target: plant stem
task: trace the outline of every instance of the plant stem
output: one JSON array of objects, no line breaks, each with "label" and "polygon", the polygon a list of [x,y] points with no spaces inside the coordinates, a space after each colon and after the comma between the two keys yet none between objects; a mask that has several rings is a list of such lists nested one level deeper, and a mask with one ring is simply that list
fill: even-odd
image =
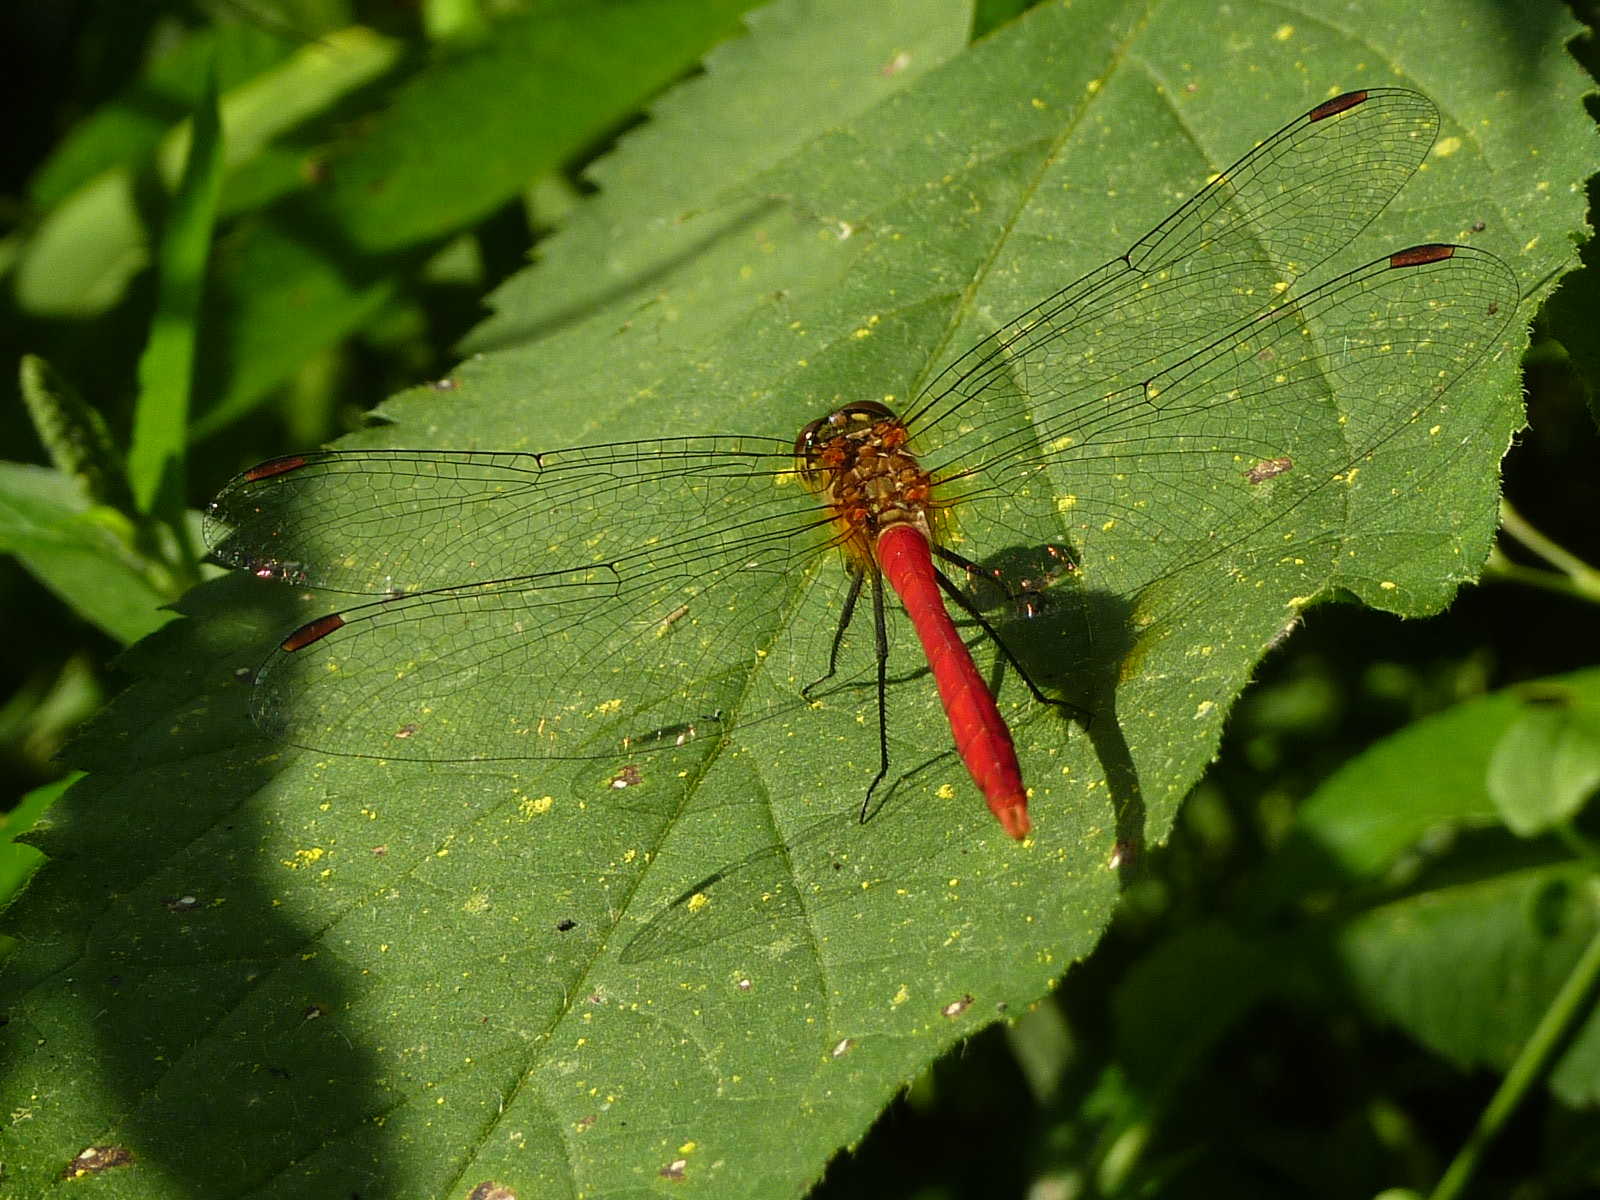
[{"label": "plant stem", "polygon": [[1496,550],[1491,557],[1491,570],[1508,581],[1528,583],[1589,600],[1600,600],[1600,572],[1548,538],[1521,516],[1510,503],[1502,499],[1500,507],[1501,526],[1505,534],[1539,556],[1555,570],[1550,571],[1522,566],[1511,562]]},{"label": "plant stem", "polygon": [[1541,1080],[1560,1050],[1564,1049],[1573,1030],[1586,1015],[1596,982],[1600,977],[1600,929],[1598,929],[1483,1112],[1477,1124],[1431,1194],[1430,1200],[1453,1200],[1463,1194],[1483,1154],[1530,1089]]}]

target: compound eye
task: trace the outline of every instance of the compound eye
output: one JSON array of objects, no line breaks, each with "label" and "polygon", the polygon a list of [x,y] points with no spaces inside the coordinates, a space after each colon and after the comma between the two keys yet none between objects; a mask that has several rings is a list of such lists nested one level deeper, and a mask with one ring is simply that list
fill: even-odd
[{"label": "compound eye", "polygon": [[806,465],[814,452],[822,427],[830,422],[831,416],[827,418],[820,418],[809,423],[801,430],[794,443],[794,455],[802,465]]},{"label": "compound eye", "polygon": [[866,424],[895,416],[886,405],[876,401],[858,401],[844,407],[833,415],[848,421],[852,418],[867,418]]}]

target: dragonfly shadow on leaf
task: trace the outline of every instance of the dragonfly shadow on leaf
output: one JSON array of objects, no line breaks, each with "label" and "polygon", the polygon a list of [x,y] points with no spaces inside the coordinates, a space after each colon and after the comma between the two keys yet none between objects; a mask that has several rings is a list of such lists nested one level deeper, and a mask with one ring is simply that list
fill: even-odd
[{"label": "dragonfly shadow on leaf", "polygon": [[996,693],[1013,664],[1051,703],[1046,718],[1078,724],[1086,734],[1104,773],[1113,800],[1118,845],[1134,850],[1126,860],[1135,863],[1142,844],[1146,813],[1137,773],[1116,709],[1117,685],[1134,644],[1130,622],[1134,609],[1126,597],[1101,589],[1084,587],[1076,572],[1076,556],[1070,547],[1052,544],[1007,547],[969,566],[962,591],[1005,650],[995,655],[989,685]]}]

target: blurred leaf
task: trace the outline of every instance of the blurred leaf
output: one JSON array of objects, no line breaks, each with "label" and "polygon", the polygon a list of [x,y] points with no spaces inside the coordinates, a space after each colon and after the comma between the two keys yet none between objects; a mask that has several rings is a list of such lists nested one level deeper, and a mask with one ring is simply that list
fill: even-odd
[{"label": "blurred leaf", "polygon": [[1600,702],[1583,703],[1564,694],[1526,695],[1524,712],[1502,735],[1492,751],[1488,767],[1488,789],[1504,822],[1517,836],[1533,837],[1573,818],[1600,785]]},{"label": "blurred leaf", "polygon": [[[1559,775],[1581,776],[1588,749],[1574,751],[1575,770],[1562,767],[1563,740],[1588,741],[1587,716],[1600,701],[1600,670],[1590,670],[1484,696],[1411,726],[1353,760],[1301,806],[1295,831],[1265,875],[1260,889],[1280,906],[1290,892],[1311,897],[1342,882],[1374,881],[1386,873],[1400,894],[1381,895],[1365,910],[1339,921],[1333,942],[1349,986],[1364,1004],[1464,1070],[1485,1065],[1501,1072],[1511,1064],[1582,952],[1597,925],[1590,864],[1551,859],[1550,845],[1529,845],[1512,854],[1503,845],[1453,849],[1452,835],[1499,824],[1489,793],[1495,772],[1509,773],[1508,742],[1520,742],[1518,772],[1533,789]],[[1571,1104],[1593,1103],[1600,1053],[1600,1020],[1593,1020],[1569,1050],[1551,1081]],[[1558,719],[1565,712],[1581,732]]]},{"label": "blurred leaf", "polygon": [[586,143],[609,131],[622,117],[695,64],[711,45],[743,32],[739,17],[752,0],[534,0],[521,11],[496,23],[487,37],[456,53],[449,53],[420,73],[353,145],[330,163],[329,211],[362,253],[382,253],[437,239],[481,219]]},{"label": "blurred leaf", "polygon": [[80,319],[101,315],[121,300],[131,279],[149,263],[148,233],[136,205],[132,172],[120,168],[97,177],[72,194],[66,202],[47,213],[19,252],[13,282],[17,307],[34,316]]},{"label": "blurred leaf", "polygon": [[0,910],[10,903],[32,873],[45,859],[41,853],[18,839],[32,828],[46,810],[78,777],[74,776],[32,789],[14,809],[0,815]]},{"label": "blurred leaf", "polygon": [[80,726],[105,706],[109,690],[103,686],[90,656],[85,652],[34,674],[19,691],[11,695],[0,709],[0,741],[45,779],[58,779],[63,773],[55,759]]},{"label": "blurred leaf", "polygon": [[[71,194],[105,174],[151,158],[171,138],[173,128],[187,120],[205,89],[207,76],[214,70],[218,88],[225,93],[268,71],[296,51],[294,43],[246,22],[195,31],[152,59],[144,75],[124,95],[101,106],[71,127],[30,181],[29,200],[42,212],[67,203]],[[169,149],[164,152],[172,156],[168,182],[175,184],[183,155]]]},{"label": "blurred leaf", "polygon": [[[1556,864],[1426,889],[1378,906],[1342,927],[1335,942],[1351,987],[1367,1007],[1398,1026],[1462,1070],[1484,1067],[1503,1073],[1519,1053],[1596,931],[1597,918],[1592,870],[1587,864]],[[1600,1101],[1600,1012],[1592,1012],[1551,1077],[1551,1085],[1566,1103],[1579,1107]]]},{"label": "blurred leaf", "polygon": [[752,0],[606,0],[543,0],[495,24],[486,38],[446,52],[397,94],[391,107],[361,126],[354,139],[328,162],[326,192],[291,198],[235,232],[218,263],[215,321],[200,377],[211,402],[199,423],[202,435],[228,425],[289,376],[301,362],[356,330],[374,315],[453,232],[490,214],[619,123],[650,95],[690,68],[712,44],[740,31],[739,16]]},{"label": "blurred leaf", "polygon": [[[1501,355],[1449,391],[1449,413],[1375,442],[1394,414],[1349,398],[1360,469],[1317,479],[1316,505],[1348,495],[1359,558],[1314,529],[1315,563],[1297,563],[1262,524],[1196,570],[1161,573],[1193,551],[1077,521],[1111,503],[1086,491],[1056,519],[1089,545],[1082,592],[1096,639],[1063,649],[1063,623],[1040,621],[1034,665],[1104,671],[1088,737],[1037,711],[1008,671],[1000,694],[1030,777],[1039,836],[1024,846],[1003,838],[950,753],[944,717],[895,617],[893,774],[872,822],[852,824],[876,756],[869,695],[803,709],[794,692],[830,641],[841,574],[829,563],[769,583],[785,619],[735,667],[741,702],[779,715],[677,745],[670,727],[639,761],[427,763],[296,753],[253,733],[241,679],[295,622],[330,603],[237,577],[186,598],[187,620],[129,653],[135,687],[75,752],[92,773],[54,808],[36,842],[53,857],[10,918],[23,945],[8,970],[7,1111],[30,1107],[7,1148],[20,1196],[49,1192],[70,1157],[112,1127],[136,1164],[99,1182],[122,1193],[463,1195],[492,1180],[526,1196],[629,1192],[682,1180],[711,1195],[794,1194],[934,1055],[981,1026],[1037,1002],[1098,937],[1116,900],[1113,852],[1165,837],[1179,802],[1214,752],[1226,708],[1299,606],[1339,583],[1405,612],[1436,607],[1482,558],[1493,526],[1495,465],[1517,418],[1514,332]],[[903,395],[1004,320],[1119,251],[1281,119],[1371,75],[1372,43],[1321,24],[1296,34],[1276,8],[1231,9],[1222,55],[1206,73],[1193,69],[1195,38],[1218,33],[1216,6],[1169,4],[1155,17],[1108,4],[1041,8],[715,203],[655,210],[657,236],[678,246],[636,277],[623,265],[582,316],[466,365],[441,386],[398,398],[358,444],[506,450],[747,430],[788,443],[802,423],[849,399]],[[1566,262],[1582,204],[1549,181],[1587,172],[1594,149],[1576,97],[1586,86],[1552,34],[1538,52],[1538,93],[1508,83],[1498,37],[1453,26],[1450,39],[1399,4],[1371,27],[1396,31],[1388,55],[1429,77],[1450,141],[1350,254],[1467,236],[1483,217],[1529,292]],[[916,27],[844,4],[817,10],[841,56],[841,91],[881,73]],[[713,72],[689,85],[708,107],[772,106],[813,44],[797,37],[792,65],[763,44],[764,73]],[[518,698],[554,641],[508,647],[490,704]],[[1198,537],[1183,474],[1153,480],[1147,501]],[[1077,458],[1145,533],[1153,520],[1103,463]],[[611,191],[650,192],[653,175],[627,176],[631,139],[619,149]],[[474,548],[444,527],[430,543],[459,562]],[[571,690],[594,688],[602,662],[576,663]],[[705,154],[699,129],[676,128],[682,155]],[[508,306],[503,329],[538,328]],[[1079,485],[1052,479],[1049,507]]]},{"label": "blurred leaf", "polygon": [[[1512,688],[1471,701],[1414,724],[1370,749],[1330,778],[1300,808],[1293,833],[1260,881],[1259,894],[1271,908],[1295,898],[1354,882],[1376,880],[1399,867],[1422,846],[1446,843],[1460,832],[1499,826],[1503,818],[1490,793],[1492,754],[1526,713],[1529,693]],[[1553,688],[1583,712],[1600,700],[1600,673],[1583,672],[1538,684],[1532,694],[1543,695]]]},{"label": "blurred leaf", "polygon": [[50,207],[21,250],[15,273],[18,307],[33,316],[81,319],[101,314],[121,300],[129,281],[150,262],[152,237],[138,191],[153,157],[158,179],[167,191],[175,191],[191,134],[186,117],[200,99],[201,71],[214,44],[219,54],[218,79],[232,90],[220,102],[228,144],[222,211],[227,215],[287,190],[305,190],[304,149],[284,149],[273,142],[392,67],[399,47],[359,27],[323,37],[291,54],[258,33],[194,38],[155,70],[150,81],[79,128],[34,180],[34,200]]},{"label": "blurred leaf", "polygon": [[[326,34],[304,45],[284,61],[239,84],[221,99],[220,112],[224,136],[225,183],[220,210],[228,215],[258,208],[282,192],[303,190],[309,182],[306,161],[305,130],[338,112],[338,105],[387,77],[402,62],[402,44],[358,26]],[[158,158],[159,173],[170,191],[175,189],[189,149],[192,125],[187,120],[177,124],[163,141]]]},{"label": "blurred leaf", "polygon": [[138,534],[128,517],[112,508],[91,505],[73,481],[55,471],[30,465],[0,462],[0,552],[15,554],[40,580],[78,613],[125,645],[164,625],[171,615],[160,610],[176,593],[168,567],[148,559],[134,549]]}]

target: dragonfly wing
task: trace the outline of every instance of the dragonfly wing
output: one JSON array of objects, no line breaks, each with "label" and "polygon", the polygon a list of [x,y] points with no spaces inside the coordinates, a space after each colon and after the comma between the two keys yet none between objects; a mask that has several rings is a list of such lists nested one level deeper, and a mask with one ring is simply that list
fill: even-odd
[{"label": "dragonfly wing", "polygon": [[1514,273],[1492,254],[1466,247],[1420,247],[1374,261],[1157,365],[1148,374],[1088,380],[1066,371],[1018,377],[1037,389],[1018,398],[1034,419],[967,448],[971,466],[940,475],[937,494],[960,498],[955,515],[967,554],[982,555],[1006,546],[1040,544],[1061,538],[1064,525],[1087,582],[1126,596],[1189,566],[1214,559],[1293,555],[1314,544],[1330,547],[1346,534],[1363,464],[1379,456],[1410,455],[1419,474],[1448,457],[1449,439],[1430,436],[1448,389],[1491,348],[1515,312],[1518,294]]},{"label": "dragonfly wing", "polygon": [[1141,380],[1216,334],[1279,303],[1290,284],[1344,247],[1385,207],[1425,158],[1437,133],[1438,112],[1427,98],[1405,89],[1375,89],[1340,97],[1293,121],[1216,177],[1128,251],[1022,314],[952,363],[923,391],[923,399],[906,415],[925,460],[948,461],[965,452],[963,412],[982,393],[1048,395],[1052,381],[1066,374],[1107,380],[1128,376]]},{"label": "dragonfly wing", "polygon": [[693,515],[725,511],[724,480],[752,481],[750,522],[792,521],[801,489],[778,487],[792,464],[792,447],[772,439],[692,437],[600,446],[544,453],[390,450],[328,451],[274,460],[239,475],[225,487],[206,512],[205,537],[217,558],[263,577],[354,594],[396,596],[536,575],[548,566],[558,576],[581,564],[606,563],[676,534],[680,552],[696,553],[694,535],[707,527]]},{"label": "dragonfly wing", "polygon": [[[287,638],[258,673],[253,703],[259,724],[286,742],[335,753],[438,761],[622,756],[700,737],[732,720],[758,655],[779,634],[809,562],[831,539],[826,516],[788,471],[793,458],[727,439],[692,439],[629,449],[602,447],[547,455],[507,473],[505,456],[407,453],[399,473],[387,469],[395,460],[366,453],[317,456],[306,477],[297,469],[279,475],[293,495],[277,495],[273,476],[222,507],[266,512],[281,562],[333,562],[326,577],[345,583],[394,580],[387,597],[311,623]],[[341,523],[309,502],[336,495],[369,526],[335,555]],[[399,526],[361,505],[398,492]],[[422,591],[406,590],[416,580],[452,582]],[[413,484],[427,499],[405,502],[406,482]],[[426,465],[438,459],[442,483],[434,483]],[[465,572],[488,568],[490,576],[475,584]],[[249,520],[229,525],[250,537]],[[464,496],[451,490],[467,476]]]}]

